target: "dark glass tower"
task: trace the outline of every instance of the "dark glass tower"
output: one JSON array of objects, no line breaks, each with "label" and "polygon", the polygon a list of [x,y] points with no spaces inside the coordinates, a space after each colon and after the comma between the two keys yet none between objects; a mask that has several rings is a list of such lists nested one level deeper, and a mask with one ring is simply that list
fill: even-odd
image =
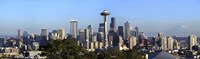
[{"label": "dark glass tower", "polygon": [[104,23],[100,23],[99,26],[98,32],[104,32]]},{"label": "dark glass tower", "polygon": [[123,26],[118,26],[118,35],[124,37]]},{"label": "dark glass tower", "polygon": [[117,18],[113,17],[111,18],[110,29],[111,32],[116,32],[116,19]]}]

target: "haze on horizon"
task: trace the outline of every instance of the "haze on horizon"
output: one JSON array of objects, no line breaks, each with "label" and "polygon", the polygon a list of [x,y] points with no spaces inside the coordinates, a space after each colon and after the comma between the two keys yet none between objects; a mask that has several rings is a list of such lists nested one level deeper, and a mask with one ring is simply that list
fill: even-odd
[{"label": "haze on horizon", "polygon": [[17,33],[17,29],[21,29],[21,30],[30,32],[36,34],[34,33],[40,34],[41,29],[44,28],[48,29],[49,33],[52,30],[61,28],[65,29],[67,33],[71,33],[69,32],[70,20],[73,19],[78,20],[78,27],[79,29],[83,29],[90,25],[97,31],[98,26],[100,22],[103,22],[103,18],[100,14],[104,9],[108,10],[111,14],[108,18],[109,24],[110,22],[110,18],[112,17],[116,17],[118,27],[120,25],[124,25],[125,22],[128,21],[131,23],[132,27],[138,26],[140,30],[141,31],[145,32],[148,36],[157,36],[158,31],[159,32],[163,32],[167,35],[171,35],[186,36],[193,34],[200,36],[200,23],[200,1],[198,0],[144,0],[137,0],[139,1],[133,0],[100,0],[96,1],[92,0],[61,0],[57,1],[51,0],[22,0],[12,1],[4,0],[0,0],[0,35],[16,35]]}]

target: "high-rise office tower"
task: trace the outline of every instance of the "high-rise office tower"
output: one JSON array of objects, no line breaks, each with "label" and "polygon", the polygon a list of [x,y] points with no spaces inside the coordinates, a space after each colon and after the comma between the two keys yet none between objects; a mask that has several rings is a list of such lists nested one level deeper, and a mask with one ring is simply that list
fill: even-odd
[{"label": "high-rise office tower", "polygon": [[41,36],[47,36],[47,29],[42,29],[41,32]]},{"label": "high-rise office tower", "polygon": [[169,50],[173,50],[173,46],[174,40],[172,37],[168,37],[167,41],[168,39],[167,44]]},{"label": "high-rise office tower", "polygon": [[162,45],[162,49],[165,50],[167,49],[167,38],[166,37],[162,37],[161,39]]},{"label": "high-rise office tower", "polygon": [[85,29],[85,41],[88,41],[89,43],[89,30],[87,29]]},{"label": "high-rise office tower", "polygon": [[93,35],[93,30],[91,25],[88,25],[87,29],[89,30],[89,35]]},{"label": "high-rise office tower", "polygon": [[116,33],[116,18],[115,17],[111,17],[110,30],[109,31],[108,38],[108,42],[109,46],[113,46],[114,33]]},{"label": "high-rise office tower", "polygon": [[87,30],[88,28],[89,34],[89,41],[92,41],[93,30],[91,25],[88,25]]},{"label": "high-rise office tower", "polygon": [[164,35],[164,33],[158,33],[158,37],[161,42],[161,49],[165,50],[166,48],[167,50],[167,39]]},{"label": "high-rise office tower", "polygon": [[115,17],[111,17],[110,30],[110,32],[116,32],[116,18]]},{"label": "high-rise office tower", "polygon": [[28,45],[29,43],[29,36],[28,38],[29,34],[27,31],[24,31],[23,34],[23,44]]},{"label": "high-rise office tower", "polygon": [[103,36],[103,32],[98,32],[97,35],[97,41],[102,42],[103,42],[103,38],[104,40]]},{"label": "high-rise office tower", "polygon": [[59,39],[63,40],[64,38],[65,40],[65,30],[63,29],[58,29],[58,35]]},{"label": "high-rise office tower", "polygon": [[135,33],[136,35],[135,31],[136,32],[131,26],[130,31],[130,36],[132,36],[136,37]]},{"label": "high-rise office tower", "polygon": [[70,32],[72,36],[73,39],[77,39],[78,31],[78,24],[77,20],[71,20],[70,23]]},{"label": "high-rise office tower", "polygon": [[131,31],[130,27],[130,23],[128,21],[124,24],[125,26],[125,40],[129,40],[127,39],[129,38],[131,34],[130,29]]},{"label": "high-rise office tower", "polygon": [[137,40],[138,40],[139,32],[139,28],[137,27],[135,27],[135,35]]},{"label": "high-rise office tower", "polygon": [[116,31],[113,35],[113,43],[111,44],[115,47],[118,46],[119,40],[119,36],[117,32]]},{"label": "high-rise office tower", "polygon": [[21,40],[22,40],[22,33],[20,29],[18,29],[18,39]]},{"label": "high-rise office tower", "polygon": [[47,29],[42,29],[41,32],[41,39],[39,43],[40,45],[45,46],[48,44],[48,39],[47,35],[48,37],[47,33]]},{"label": "high-rise office tower", "polygon": [[159,38],[164,37],[164,33],[158,33],[158,36]]},{"label": "high-rise office tower", "polygon": [[167,48],[167,38],[165,37],[163,37],[161,41],[162,41],[162,45],[164,50],[168,49]]},{"label": "high-rise office tower", "polygon": [[99,26],[98,32],[104,32],[104,23],[100,23]]},{"label": "high-rise office tower", "polygon": [[82,47],[83,44],[83,47],[87,49],[88,50],[90,46],[89,37],[89,30],[87,29],[83,29],[85,30],[79,30],[79,39]]},{"label": "high-rise office tower", "polygon": [[123,26],[118,26],[118,35],[124,37]]},{"label": "high-rise office tower", "polygon": [[79,40],[81,44],[85,41],[85,31],[86,30],[82,29],[80,30],[79,31]]},{"label": "high-rise office tower", "polygon": [[107,16],[111,14],[107,11],[105,10],[99,14],[102,14],[100,15],[104,17],[104,48],[106,48],[107,50],[108,44],[108,40],[107,33],[108,35],[107,30]]},{"label": "high-rise office tower", "polygon": [[129,38],[129,48],[132,49],[134,45],[135,47],[137,43],[136,41],[136,37],[132,36]]},{"label": "high-rise office tower", "polygon": [[197,36],[193,35],[190,35],[189,38],[189,50],[192,51],[192,45],[193,47],[196,43],[197,45]]}]

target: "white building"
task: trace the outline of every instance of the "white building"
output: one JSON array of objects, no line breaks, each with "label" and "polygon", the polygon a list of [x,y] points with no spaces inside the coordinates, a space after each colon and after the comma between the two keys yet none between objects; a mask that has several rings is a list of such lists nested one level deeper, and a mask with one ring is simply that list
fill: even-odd
[{"label": "white building", "polygon": [[132,49],[134,45],[135,47],[137,43],[136,41],[136,37],[132,36],[129,38],[129,48]]},{"label": "white building", "polygon": [[172,37],[168,37],[168,40],[167,43],[168,41],[167,45],[169,50],[173,50],[173,46],[174,40]]},{"label": "white building", "polygon": [[59,39],[63,40],[63,38],[64,40],[66,35],[65,34],[65,30],[63,29],[58,29],[58,35]]},{"label": "white building", "polygon": [[197,45],[197,36],[193,35],[190,35],[189,38],[189,48],[191,52],[192,50],[192,45],[193,47],[196,43]]},{"label": "white building", "polygon": [[78,24],[77,20],[71,20],[70,23],[70,32],[72,36],[72,38],[77,39],[78,31]]},{"label": "white building", "polygon": [[127,21],[125,24],[125,37],[124,35],[126,41],[127,40],[128,40],[131,35],[130,23]]}]

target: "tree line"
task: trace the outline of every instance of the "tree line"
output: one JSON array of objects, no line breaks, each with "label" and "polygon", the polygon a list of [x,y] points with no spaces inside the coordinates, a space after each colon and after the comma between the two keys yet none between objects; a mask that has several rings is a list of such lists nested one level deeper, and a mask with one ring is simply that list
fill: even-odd
[{"label": "tree line", "polygon": [[91,52],[86,50],[82,47],[77,45],[76,42],[71,39],[66,39],[64,40],[50,40],[48,46],[41,46],[39,50],[44,51],[41,55],[46,55],[48,59],[143,59],[143,53],[139,52],[137,52],[139,51],[135,48],[129,50],[123,51],[113,50],[107,51],[109,50],[96,50]]}]

